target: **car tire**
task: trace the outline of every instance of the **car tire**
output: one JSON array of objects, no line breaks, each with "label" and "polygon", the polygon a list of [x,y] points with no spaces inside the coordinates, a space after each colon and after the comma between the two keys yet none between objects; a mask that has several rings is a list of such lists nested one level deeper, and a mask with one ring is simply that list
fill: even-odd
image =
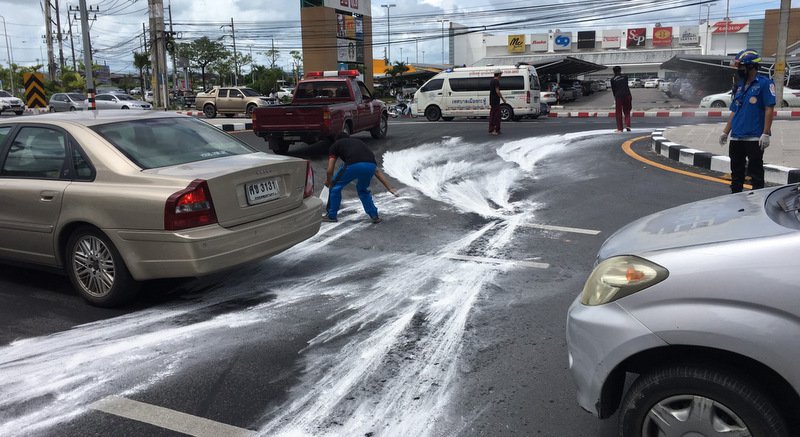
[{"label": "car tire", "polygon": [[440,118],[444,121],[453,121],[454,119],[454,117],[449,116],[447,117],[442,117]]},{"label": "car tire", "polygon": [[441,116],[441,111],[439,107],[434,105],[427,107],[425,111],[425,116],[428,121],[430,121],[434,122],[439,120]]},{"label": "car tire", "polygon": [[726,107],[725,103],[722,101],[713,101],[711,105],[712,108],[722,108]]},{"label": "car tire", "polygon": [[789,106],[789,105],[787,101],[783,100],[782,103],[782,108],[790,107]]},{"label": "car tire", "polygon": [[276,154],[280,155],[284,155],[288,153],[289,143],[282,138],[269,137],[268,142],[269,148]]},{"label": "car tire", "polygon": [[[699,366],[686,365],[662,368],[640,375],[626,394],[620,414],[620,437],[648,437],[671,434],[661,432],[667,427],[673,431],[680,426],[679,435],[713,435],[712,421],[734,427],[744,427],[754,436],[788,437],[787,425],[771,399],[748,381],[744,376]],[[706,412],[701,418],[695,415]]]},{"label": "car tire", "polygon": [[514,114],[513,110],[509,105],[505,104],[500,106],[500,115],[501,121],[505,121],[504,122],[512,120],[514,118]]},{"label": "car tire", "polygon": [[115,307],[129,302],[135,298],[140,285],[130,274],[120,254],[108,237],[96,228],[88,226],[83,226],[76,229],[70,236],[66,244],[64,269],[73,286],[78,292],[80,296],[93,305],[101,307]]},{"label": "car tire", "polygon": [[340,133],[336,138],[336,139],[347,138],[351,136],[352,134],[352,129],[351,125],[349,121],[345,121],[345,122]]},{"label": "car tire", "polygon": [[213,104],[208,104],[203,107],[203,112],[206,117],[212,119],[216,117],[217,113],[216,109]]},{"label": "car tire", "polygon": [[24,112],[25,111],[14,111],[14,112],[17,116],[21,116]]},{"label": "car tire", "polygon": [[54,107],[52,106],[51,105],[48,109],[48,112],[53,113],[57,112],[56,111]]},{"label": "car tire", "polygon": [[131,109],[127,106],[122,106],[121,108],[122,110],[126,110]]},{"label": "car tire", "polygon": [[388,130],[388,116],[385,112],[380,118],[379,125],[372,129],[370,131],[371,136],[376,139],[380,139],[386,137]]},{"label": "car tire", "polygon": [[251,118],[252,116],[253,111],[256,109],[257,105],[253,104],[249,104],[246,108],[246,114],[247,118]]}]

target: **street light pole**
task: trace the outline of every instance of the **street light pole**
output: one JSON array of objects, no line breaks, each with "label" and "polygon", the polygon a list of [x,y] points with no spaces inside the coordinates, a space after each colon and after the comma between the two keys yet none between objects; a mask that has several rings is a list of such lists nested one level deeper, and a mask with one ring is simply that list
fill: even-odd
[{"label": "street light pole", "polygon": [[11,89],[10,91],[13,96],[17,96],[16,95],[13,79],[13,73],[12,69],[13,59],[10,48],[6,26],[5,18],[0,15],[0,19],[2,19],[3,23],[4,32],[8,58],[9,64],[9,76]]},{"label": "street light pole", "polygon": [[445,58],[445,47],[444,49],[445,43],[445,37],[444,26],[445,22],[449,22],[449,20],[443,19],[439,20],[436,20],[436,22],[441,22],[442,24],[442,65],[446,65]]},{"label": "street light pole", "polygon": [[730,0],[726,0],[726,9],[725,26],[724,47],[723,56],[727,56],[727,43],[728,31],[730,24],[729,10],[729,6]]},{"label": "street light pole", "polygon": [[706,32],[704,44],[705,46],[705,55],[708,55],[709,53],[710,48],[708,38],[709,38],[710,18],[710,7],[715,5],[717,3],[711,3],[709,4],[701,5],[701,7],[707,7]]},{"label": "street light pole", "polygon": [[380,6],[386,8],[387,16],[387,63],[391,63],[391,54],[390,31],[390,8],[396,7],[396,4],[383,4]]}]

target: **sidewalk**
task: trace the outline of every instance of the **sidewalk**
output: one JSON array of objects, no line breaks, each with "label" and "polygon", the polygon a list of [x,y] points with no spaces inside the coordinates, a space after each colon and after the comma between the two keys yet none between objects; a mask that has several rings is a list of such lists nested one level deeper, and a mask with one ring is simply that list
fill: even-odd
[{"label": "sidewalk", "polygon": [[[655,131],[652,136],[652,149],[661,155],[686,164],[724,173],[730,173],[730,161],[727,155],[728,149],[719,145],[718,141],[725,123],[721,121],[717,123],[663,129]],[[781,184],[800,182],[800,122],[793,120],[774,120],[772,128],[771,144],[764,152],[765,179],[768,183]]]}]

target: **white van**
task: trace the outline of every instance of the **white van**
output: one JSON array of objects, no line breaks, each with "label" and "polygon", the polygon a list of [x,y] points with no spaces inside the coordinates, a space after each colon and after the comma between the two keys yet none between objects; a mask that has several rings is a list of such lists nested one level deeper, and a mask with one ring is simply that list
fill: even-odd
[{"label": "white van", "polygon": [[490,82],[496,69],[503,72],[500,81],[501,91],[508,104],[501,104],[501,117],[502,121],[517,120],[523,117],[537,118],[540,112],[540,86],[537,73],[533,66],[521,64],[516,66],[495,66],[455,68],[441,72],[425,83],[415,94],[411,109],[419,116],[423,115],[430,121],[444,120],[448,121],[456,117],[476,117],[489,115],[489,90]]}]

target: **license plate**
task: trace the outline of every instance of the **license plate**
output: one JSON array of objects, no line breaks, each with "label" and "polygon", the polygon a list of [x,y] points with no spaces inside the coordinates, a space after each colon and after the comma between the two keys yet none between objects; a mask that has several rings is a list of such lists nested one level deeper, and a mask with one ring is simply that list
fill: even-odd
[{"label": "license plate", "polygon": [[247,199],[249,205],[259,204],[279,198],[281,195],[279,180],[280,179],[275,178],[271,179],[265,179],[252,182],[245,184],[245,188]]}]

